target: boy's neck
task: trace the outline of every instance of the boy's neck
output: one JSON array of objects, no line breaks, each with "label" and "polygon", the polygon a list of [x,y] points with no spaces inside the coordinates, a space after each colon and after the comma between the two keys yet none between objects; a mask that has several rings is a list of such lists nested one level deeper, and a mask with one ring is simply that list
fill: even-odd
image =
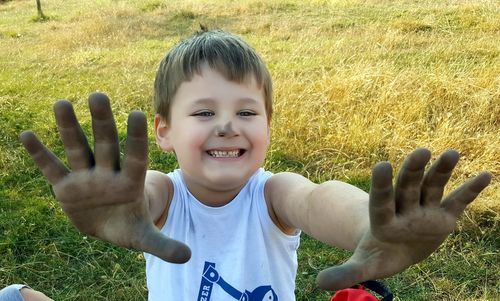
[{"label": "boy's neck", "polygon": [[226,205],[232,201],[236,197],[243,187],[245,183],[241,186],[230,189],[224,190],[215,190],[209,187],[207,187],[196,182],[191,180],[187,175],[183,174],[183,178],[187,187],[189,191],[198,201],[207,206],[214,207],[220,207]]}]

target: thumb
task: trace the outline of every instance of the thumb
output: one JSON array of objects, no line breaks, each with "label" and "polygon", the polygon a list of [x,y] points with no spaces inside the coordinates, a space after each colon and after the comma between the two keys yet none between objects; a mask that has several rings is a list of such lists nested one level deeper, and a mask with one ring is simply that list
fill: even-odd
[{"label": "thumb", "polygon": [[363,276],[363,270],[360,263],[355,262],[351,261],[347,261],[347,262],[343,264],[338,266],[334,266],[323,270],[318,274],[317,279],[317,284],[319,288],[332,291],[350,287],[366,280]]},{"label": "thumb", "polygon": [[179,241],[169,238],[162,234],[161,234],[159,230],[154,227],[152,227],[145,232],[143,237],[141,240],[139,249],[147,253],[151,254],[160,258],[167,262],[176,263],[185,263],[190,259],[191,255],[191,251],[189,247],[185,244]]}]

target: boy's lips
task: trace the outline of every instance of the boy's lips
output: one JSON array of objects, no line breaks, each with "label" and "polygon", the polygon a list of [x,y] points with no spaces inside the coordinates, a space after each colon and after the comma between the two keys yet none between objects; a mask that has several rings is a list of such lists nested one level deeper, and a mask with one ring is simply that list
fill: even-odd
[{"label": "boy's lips", "polygon": [[205,152],[209,155],[214,158],[236,158],[240,157],[244,154],[246,150],[244,149],[236,148],[232,148],[234,149],[211,149]]}]

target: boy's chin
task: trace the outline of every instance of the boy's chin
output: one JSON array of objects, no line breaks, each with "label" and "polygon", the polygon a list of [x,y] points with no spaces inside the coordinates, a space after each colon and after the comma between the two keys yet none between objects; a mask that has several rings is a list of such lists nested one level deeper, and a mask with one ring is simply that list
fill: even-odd
[{"label": "boy's chin", "polygon": [[213,188],[217,190],[230,190],[242,187],[248,180],[252,176],[253,172],[238,170],[231,171],[221,171],[208,174],[207,177],[210,183],[214,186]]}]

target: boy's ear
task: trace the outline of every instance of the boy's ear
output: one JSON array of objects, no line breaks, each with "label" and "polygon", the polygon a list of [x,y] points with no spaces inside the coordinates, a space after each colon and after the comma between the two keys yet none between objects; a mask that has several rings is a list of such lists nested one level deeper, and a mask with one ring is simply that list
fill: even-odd
[{"label": "boy's ear", "polygon": [[155,114],[154,121],[154,126],[155,138],[157,143],[162,150],[166,152],[169,151],[173,151],[173,147],[170,140],[170,127],[168,123],[159,114]]},{"label": "boy's ear", "polygon": [[267,145],[269,148],[270,143],[271,133],[271,121],[268,122],[267,135]]}]

